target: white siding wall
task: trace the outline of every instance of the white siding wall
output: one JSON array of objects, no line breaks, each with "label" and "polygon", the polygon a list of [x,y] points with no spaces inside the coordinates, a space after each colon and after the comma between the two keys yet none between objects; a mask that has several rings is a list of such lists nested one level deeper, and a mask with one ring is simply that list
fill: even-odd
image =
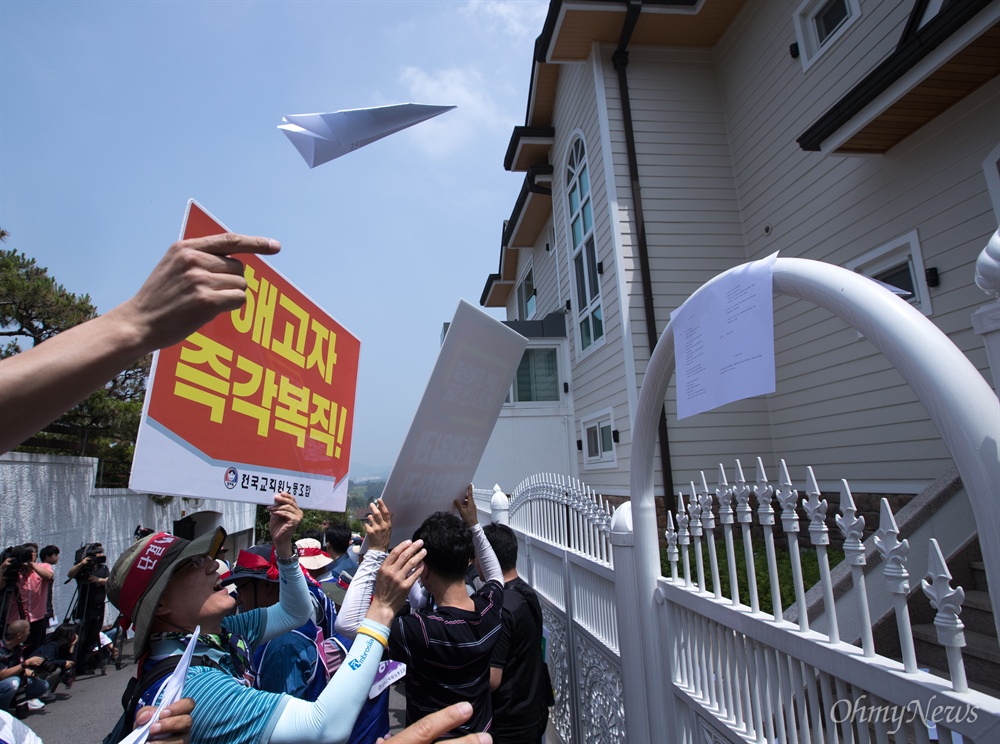
[{"label": "white siding wall", "polygon": [[[663,332],[673,311],[702,284],[719,273],[747,260],[725,124],[712,53],[704,51],[636,49],[630,50],[628,80],[650,263],[657,333]],[[719,460],[731,468],[733,457],[771,454],[766,399],[739,402],[683,421],[676,421],[676,392],[672,385],[667,396],[667,419],[675,490],[697,479],[698,469],[710,469]],[[604,50],[604,76],[624,244],[623,255],[631,307],[631,324],[638,386],[650,356],[638,260],[625,135],[618,78],[610,59],[610,50]],[[656,482],[661,485],[660,464],[656,457]]]},{"label": "white siding wall", "polygon": [[[1000,138],[1000,81],[993,81],[882,156],[844,157],[801,152],[795,139],[896,47],[911,3],[862,2],[863,17],[805,73],[786,51],[795,38],[792,15],[798,0],[749,5],[715,52],[749,259],[758,259],[773,252],[843,264],[910,231],[917,230],[926,266],[939,269],[942,284],[931,292],[935,321],[989,378],[982,342],[971,330],[970,315],[986,298],[973,284],[974,261],[996,226],[981,163]],[[769,398],[775,452],[798,465],[813,464],[821,481],[847,477],[856,490],[917,491],[939,475],[951,459],[924,411],[900,376],[875,349],[842,321],[807,303],[780,298],[775,303],[777,394]]]},{"label": "white siding wall", "polygon": [[[616,464],[614,468],[588,469],[584,464],[583,453],[577,452],[580,477],[599,492],[614,495],[627,495],[628,488],[630,414],[627,391],[625,387],[621,313],[617,284],[615,233],[609,208],[609,195],[606,175],[603,166],[605,133],[601,130],[594,68],[591,62],[563,66],[556,101],[554,124],[556,134],[552,154],[554,168],[553,187],[553,222],[563,297],[573,299],[573,312],[566,318],[573,367],[571,383],[576,415],[574,440],[583,438],[580,422],[601,411],[610,409],[621,438],[616,448]],[[571,247],[565,190],[565,172],[569,146],[578,134],[584,138],[592,191],[597,259],[605,264],[601,279],[605,340],[580,353],[576,323],[578,302],[570,282]]]}]

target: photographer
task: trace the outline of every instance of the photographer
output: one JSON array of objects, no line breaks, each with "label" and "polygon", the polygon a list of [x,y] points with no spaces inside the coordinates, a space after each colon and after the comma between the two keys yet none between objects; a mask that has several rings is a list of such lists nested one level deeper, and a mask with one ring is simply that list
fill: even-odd
[{"label": "photographer", "polygon": [[107,566],[103,546],[99,543],[91,543],[77,553],[77,563],[67,571],[68,578],[77,580],[77,600],[71,617],[80,623],[80,638],[77,650],[77,673],[86,674],[100,666],[99,653],[94,653],[99,646],[99,635],[103,625],[106,595],[105,586],[110,573]]},{"label": "photographer", "polygon": [[30,623],[30,633],[25,647],[29,652],[44,641],[48,623],[47,618],[49,587],[54,577],[54,572],[49,564],[35,562],[35,548],[27,544],[10,548],[6,551],[0,574],[0,589],[6,606],[5,625],[16,619],[24,619]]}]

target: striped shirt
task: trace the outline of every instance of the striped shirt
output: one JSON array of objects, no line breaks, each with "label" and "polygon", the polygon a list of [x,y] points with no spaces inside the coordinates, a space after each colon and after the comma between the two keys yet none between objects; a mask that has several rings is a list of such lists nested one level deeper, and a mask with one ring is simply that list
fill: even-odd
[{"label": "striped shirt", "polygon": [[[190,740],[199,744],[256,744],[268,741],[277,719],[287,700],[286,695],[253,689],[241,680],[220,669],[206,666],[190,666],[181,695],[195,699],[196,706]],[[264,616],[262,610],[255,610],[226,618],[222,622],[225,631],[242,635],[252,648],[261,638],[264,628]],[[151,646],[151,657],[159,658],[183,651],[183,645],[175,641],[152,641]],[[195,654],[206,652],[211,656],[216,652],[200,645],[196,649]],[[151,703],[143,699],[142,705]]]},{"label": "striped shirt", "polygon": [[449,733],[451,737],[490,730],[492,718],[491,699],[489,685],[491,656],[502,626],[503,585],[497,581],[489,581],[472,596],[475,608],[471,611],[445,606],[396,618],[393,622],[388,651],[390,658],[407,663],[406,692],[406,724],[411,724],[426,715],[458,702],[467,701],[473,705],[474,713],[468,722]]}]

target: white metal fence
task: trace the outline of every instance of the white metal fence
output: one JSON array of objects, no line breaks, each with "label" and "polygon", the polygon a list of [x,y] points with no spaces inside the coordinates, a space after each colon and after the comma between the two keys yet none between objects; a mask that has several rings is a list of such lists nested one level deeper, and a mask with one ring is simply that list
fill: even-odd
[{"label": "white metal fence", "polygon": [[[822,744],[829,742],[1000,742],[1000,700],[968,688],[963,662],[962,588],[951,586],[947,565],[933,540],[927,569],[907,565],[908,542],[900,536],[887,501],[882,500],[880,526],[873,539],[882,562],[883,589],[893,594],[902,661],[876,653],[865,583],[864,517],[858,517],[848,484],[842,481],[839,514],[835,516],[855,585],[851,606],[836,607],[828,557],[827,501],[821,497],[811,468],[805,468],[805,495],[801,497],[782,460],[778,483],[770,483],[758,458],[755,484],[748,483],[737,460],[731,487],[720,464],[715,487],[710,489],[704,479],[679,496],[676,524],[671,515],[665,536],[670,575],[659,580],[655,593],[663,658],[646,660],[663,671],[664,705],[672,708],[668,730],[650,732],[649,742],[735,741]],[[630,645],[641,655],[649,650],[640,632],[621,630],[620,619],[629,617],[630,607],[615,607],[628,596],[639,597],[634,572],[624,570],[634,558],[628,520],[616,517],[631,510],[627,503],[613,517],[606,503],[578,480],[543,474],[524,481],[511,496],[509,523],[520,539],[519,571],[537,590],[543,602],[550,665],[557,696],[553,724],[564,742],[646,741],[628,734],[625,717],[626,696],[643,694],[643,670],[623,669],[621,660]],[[935,609],[939,642],[949,650],[946,678],[917,669],[906,601],[912,570]],[[822,633],[810,627],[801,559],[806,550],[816,555],[828,621]],[[798,621],[785,621],[778,576],[777,530],[787,543]],[[858,646],[840,641],[836,616],[857,612],[863,632]],[[762,534],[766,564],[756,564],[753,541]],[[759,605],[764,586],[772,595],[765,608]],[[494,519],[505,519],[494,498]],[[738,553],[745,558],[745,568],[738,568]]]}]

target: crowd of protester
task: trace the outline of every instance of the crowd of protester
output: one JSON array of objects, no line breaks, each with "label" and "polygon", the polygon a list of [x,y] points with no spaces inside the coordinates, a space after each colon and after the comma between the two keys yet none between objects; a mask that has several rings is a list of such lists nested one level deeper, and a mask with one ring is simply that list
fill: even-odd
[{"label": "crowd of protester", "polygon": [[[133,628],[137,672],[123,696],[124,712],[104,742],[118,742],[160,708],[152,736],[171,742],[376,742],[389,734],[385,686],[398,677],[388,661],[405,664],[406,728],[393,736],[393,744],[426,744],[442,737],[464,744],[498,741],[542,741],[551,693],[542,654],[540,610],[534,593],[517,576],[503,530],[484,531],[478,523],[471,489],[455,502],[456,511],[431,514],[412,536],[391,549],[391,512],[382,501],[372,504],[366,523],[368,550],[355,565],[351,540],[332,524],[324,534],[292,541],[303,514],[291,494],[277,494],[270,509],[270,543],[241,552],[234,564],[220,562],[226,534],[222,527],[189,541],[162,531],[142,535],[108,568],[101,544],[85,545],[66,576],[77,581],[78,596],[69,629],[46,636],[52,603],[44,600],[56,560],[36,562],[37,545],[4,557],[3,588],[17,586],[15,609],[3,608],[4,631],[0,651],[0,682],[16,677],[28,703],[50,692],[42,673],[50,665],[67,684],[76,670],[95,662],[91,644],[99,645],[105,595],[120,611],[121,632]],[[281,246],[274,240],[225,234],[174,243],[136,295],[111,311],[0,362],[2,367],[0,453],[18,445],[144,354],[181,341],[219,313],[240,309],[247,299],[243,267],[233,253],[276,253]],[[163,684],[191,642],[196,653],[183,683],[181,700],[162,707]],[[30,731],[0,710],[0,734],[25,742],[38,742]],[[466,577],[473,562],[480,573],[479,588],[467,589]]]}]

